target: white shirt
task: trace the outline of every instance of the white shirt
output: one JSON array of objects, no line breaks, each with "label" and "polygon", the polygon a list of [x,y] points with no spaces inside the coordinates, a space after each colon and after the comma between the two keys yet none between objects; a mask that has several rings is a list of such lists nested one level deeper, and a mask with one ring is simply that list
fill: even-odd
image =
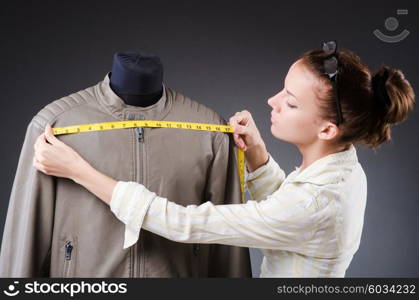
[{"label": "white shirt", "polygon": [[256,248],[261,248],[264,256],[261,268],[261,277],[344,277],[346,270],[359,246],[362,232],[367,192],[367,182],[365,174],[358,161],[355,147],[352,144],[348,150],[328,155],[312,163],[300,173],[298,167],[286,177],[284,172],[269,154],[269,162],[250,173],[246,173],[246,185],[253,199],[243,204],[214,205],[211,201],[198,205],[189,205],[185,207],[158,196],[139,183],[119,181],[114,189],[110,205],[112,212],[126,225],[123,249],[129,247],[137,242],[141,227],[173,241],[189,243],[213,243]]}]

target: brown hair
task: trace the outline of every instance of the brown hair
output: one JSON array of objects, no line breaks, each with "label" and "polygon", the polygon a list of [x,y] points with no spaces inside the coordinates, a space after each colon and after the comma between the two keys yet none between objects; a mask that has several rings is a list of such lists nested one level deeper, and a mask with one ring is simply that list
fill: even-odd
[{"label": "brown hair", "polygon": [[[391,139],[391,132],[390,125],[402,122],[413,109],[415,102],[415,95],[411,86],[400,70],[384,66],[380,67],[378,71],[372,74],[366,65],[362,63],[359,57],[350,51],[345,50],[335,53],[339,63],[337,88],[344,121],[339,127],[341,133],[336,141],[338,144],[359,143],[371,148],[374,148]],[[320,99],[321,117],[327,120],[331,120],[336,124],[337,116],[337,109],[332,85],[325,72],[323,64],[327,56],[322,50],[312,50],[303,54],[301,58],[306,67],[318,77],[327,89],[322,88],[318,94]]]}]

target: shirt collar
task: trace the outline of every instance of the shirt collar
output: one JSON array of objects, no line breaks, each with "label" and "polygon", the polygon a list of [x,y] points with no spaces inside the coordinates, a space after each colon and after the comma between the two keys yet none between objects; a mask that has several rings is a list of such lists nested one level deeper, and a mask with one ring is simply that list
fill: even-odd
[{"label": "shirt collar", "polygon": [[110,87],[110,82],[109,73],[105,76],[104,80],[99,83],[98,86],[97,92],[99,96],[98,98],[100,103],[107,111],[118,119],[125,120],[129,114],[142,114],[146,119],[151,120],[162,120],[169,112],[171,108],[172,104],[172,96],[163,83],[163,92],[162,96],[155,104],[145,107],[139,107],[126,104]]},{"label": "shirt collar", "polygon": [[307,182],[319,185],[322,185],[330,183],[335,183],[340,181],[345,173],[350,172],[358,162],[358,160],[355,146],[351,144],[348,150],[330,154],[315,161],[300,173],[298,166],[289,176],[288,182],[298,182],[303,183]]}]

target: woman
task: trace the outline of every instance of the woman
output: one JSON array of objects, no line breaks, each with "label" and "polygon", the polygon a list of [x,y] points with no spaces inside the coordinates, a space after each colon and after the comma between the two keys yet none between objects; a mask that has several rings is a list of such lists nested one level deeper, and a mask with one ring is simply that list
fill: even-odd
[{"label": "woman", "polygon": [[291,66],[285,79],[284,88],[267,101],[272,108],[271,119],[271,131],[275,138],[295,144],[302,156],[301,166],[287,176],[270,155],[250,113],[246,111],[237,112],[229,121],[234,130],[234,139],[237,146],[244,150],[248,174],[246,180],[249,191],[253,199],[244,204],[214,205],[210,202],[183,207],[157,195],[137,182],[118,182],[95,170],[77,153],[54,136],[49,125],[38,139],[35,145],[34,167],[48,175],[69,178],[82,185],[109,205],[114,214],[126,224],[125,242],[135,243],[142,228],[171,240],[188,243],[212,243],[261,248],[264,254],[261,277],[343,277],[360,243],[366,202],[367,183],[365,174],[357,158],[354,142],[374,148],[390,139],[390,125],[404,120],[414,107],[414,92],[401,71],[382,66],[373,76],[357,56],[348,51],[337,51],[335,42],[324,43],[323,51],[313,50],[306,53]]}]

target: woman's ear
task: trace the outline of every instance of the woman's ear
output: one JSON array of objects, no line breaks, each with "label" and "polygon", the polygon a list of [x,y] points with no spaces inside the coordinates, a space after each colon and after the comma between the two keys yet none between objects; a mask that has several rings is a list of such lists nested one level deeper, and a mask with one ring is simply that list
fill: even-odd
[{"label": "woman's ear", "polygon": [[326,121],[320,128],[320,130],[318,134],[319,139],[324,140],[331,140],[335,138],[339,133],[339,128],[333,123],[329,121]]}]

